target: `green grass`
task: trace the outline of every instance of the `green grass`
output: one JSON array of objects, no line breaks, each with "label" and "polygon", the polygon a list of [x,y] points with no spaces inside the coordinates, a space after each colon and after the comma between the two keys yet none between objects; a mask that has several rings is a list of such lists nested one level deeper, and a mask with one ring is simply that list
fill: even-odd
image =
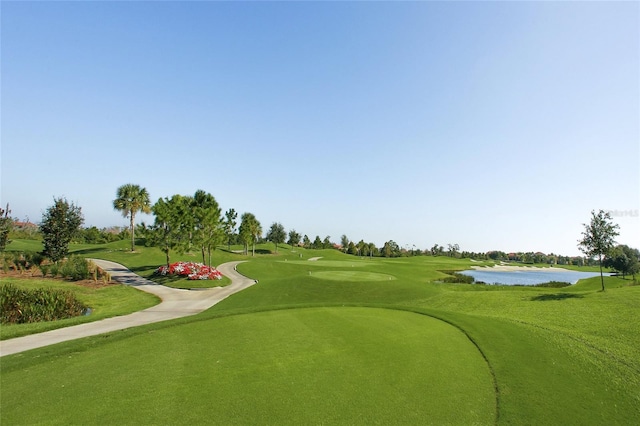
[{"label": "green grass", "polygon": [[160,301],[157,297],[124,285],[115,285],[99,288],[90,288],[78,285],[71,282],[55,279],[26,279],[7,277],[2,279],[2,284],[12,284],[19,288],[29,289],[42,288],[65,290],[70,290],[84,304],[92,309],[91,315],[55,321],[24,324],[1,325],[0,330],[0,340],[32,334],[98,320],[134,312],[156,305]]},{"label": "green grass", "polygon": [[305,260],[300,261],[294,260],[287,263],[299,265],[304,265],[308,267],[346,267],[350,268],[355,267],[361,267],[370,266],[374,264],[374,262],[355,258],[354,260],[323,260],[321,259],[313,261]]},{"label": "green grass", "polygon": [[[208,421],[223,424],[397,424],[640,424],[640,325],[636,318],[640,299],[640,287],[618,277],[606,277],[607,291],[601,293],[599,276],[565,288],[537,288],[438,283],[447,271],[462,270],[479,263],[444,257],[425,257],[390,259],[363,259],[330,250],[307,250],[280,246],[278,255],[273,253],[273,245],[262,245],[254,258],[218,249],[215,263],[232,260],[250,260],[237,266],[240,272],[260,282],[195,316],[53,346],[2,358],[0,380],[3,391],[1,422],[11,424],[26,416],[22,423],[190,423]],[[108,256],[138,270],[163,261],[162,254],[146,248],[133,254],[101,247],[85,248],[95,257]]]},{"label": "green grass", "polygon": [[199,321],[133,335],[128,338],[110,340],[89,349],[70,352],[48,362],[35,364],[24,361],[4,370],[2,375],[3,395],[12,395],[12,403],[3,408],[2,423],[88,424],[100,419],[109,423],[180,424],[194,423],[231,424],[425,424],[489,424],[494,421],[496,405],[492,377],[486,363],[477,349],[459,330],[441,321],[415,313],[365,308],[318,308],[266,312]]},{"label": "green grass", "polygon": [[390,281],[396,278],[392,275],[372,272],[352,271],[340,271],[330,270],[328,271],[320,271],[310,272],[311,277],[328,280],[344,282],[357,281],[361,282],[376,281]]},{"label": "green grass", "polygon": [[43,249],[43,245],[41,240],[29,240],[17,239],[10,242],[6,247],[6,251],[24,251],[41,252]]}]

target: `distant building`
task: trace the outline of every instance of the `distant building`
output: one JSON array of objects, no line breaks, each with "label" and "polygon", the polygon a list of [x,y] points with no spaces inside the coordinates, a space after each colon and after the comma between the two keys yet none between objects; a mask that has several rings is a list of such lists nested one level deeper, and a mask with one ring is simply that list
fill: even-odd
[{"label": "distant building", "polygon": [[25,221],[14,221],[14,229],[16,230],[29,231],[37,231],[39,226],[35,224],[28,221],[24,222]]}]

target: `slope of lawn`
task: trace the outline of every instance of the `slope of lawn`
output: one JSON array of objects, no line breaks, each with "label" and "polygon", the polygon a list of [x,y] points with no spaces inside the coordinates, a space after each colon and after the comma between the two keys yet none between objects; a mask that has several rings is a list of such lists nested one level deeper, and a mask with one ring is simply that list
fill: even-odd
[{"label": "slope of lawn", "polygon": [[3,399],[2,424],[88,424],[92,423],[131,424],[178,424],[201,423],[222,424],[490,424],[495,421],[496,403],[492,378],[488,366],[475,346],[459,330],[444,322],[415,313],[369,308],[315,308],[266,312],[199,321],[132,334],[127,338],[107,339],[89,350],[73,350],[73,344],[59,356],[39,361],[17,360],[3,366],[2,379]]},{"label": "slope of lawn", "polygon": [[[467,269],[471,261],[441,257],[387,259],[350,257],[334,250],[308,250],[279,247],[279,254],[273,253],[273,245],[258,246],[255,258],[217,249],[214,264],[230,260],[249,260],[238,267],[238,271],[260,282],[199,315],[54,346],[2,358],[0,381],[3,391],[1,421],[13,424],[19,411],[27,411],[25,397],[42,375],[47,379],[37,399],[46,402],[31,411],[32,423],[49,417],[72,423],[69,413],[87,411],[78,422],[137,422],[143,415],[153,423],[159,416],[171,423],[215,422],[211,413],[221,409],[220,424],[230,423],[313,424],[640,424],[640,329],[636,314],[640,305],[640,287],[616,277],[607,278],[607,292],[599,292],[599,277],[562,289],[506,287],[440,283],[445,271]],[[110,258],[142,272],[163,263],[163,254],[150,249],[132,253],[90,246],[82,249],[87,256]],[[454,370],[463,376],[451,377]],[[111,411],[103,406],[119,406]]]}]

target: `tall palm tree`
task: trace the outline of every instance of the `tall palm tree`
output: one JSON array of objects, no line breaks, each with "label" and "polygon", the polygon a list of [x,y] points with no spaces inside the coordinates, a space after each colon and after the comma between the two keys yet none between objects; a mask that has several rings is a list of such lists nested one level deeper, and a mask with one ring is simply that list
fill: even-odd
[{"label": "tall palm tree", "polygon": [[124,217],[130,217],[131,249],[132,253],[135,249],[134,242],[134,223],[136,212],[151,213],[151,206],[149,194],[146,188],[142,188],[138,185],[130,184],[125,184],[118,188],[116,198],[113,202],[114,209],[120,211]]}]

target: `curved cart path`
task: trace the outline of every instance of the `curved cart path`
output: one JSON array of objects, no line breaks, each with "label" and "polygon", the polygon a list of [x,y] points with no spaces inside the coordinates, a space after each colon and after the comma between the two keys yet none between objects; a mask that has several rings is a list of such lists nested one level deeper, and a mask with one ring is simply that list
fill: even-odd
[{"label": "curved cart path", "polygon": [[211,307],[229,296],[242,290],[257,282],[240,274],[235,270],[236,265],[244,261],[237,261],[225,263],[217,268],[223,275],[231,279],[232,283],[224,287],[219,287],[203,290],[192,290],[176,289],[160,285],[139,276],[122,265],[105,260],[91,259],[94,263],[104,270],[110,273],[113,280],[155,295],[162,299],[161,303],[150,308],[130,314],[26,336],[0,341],[0,356],[9,355],[62,342],[138,326],[197,314]]}]

